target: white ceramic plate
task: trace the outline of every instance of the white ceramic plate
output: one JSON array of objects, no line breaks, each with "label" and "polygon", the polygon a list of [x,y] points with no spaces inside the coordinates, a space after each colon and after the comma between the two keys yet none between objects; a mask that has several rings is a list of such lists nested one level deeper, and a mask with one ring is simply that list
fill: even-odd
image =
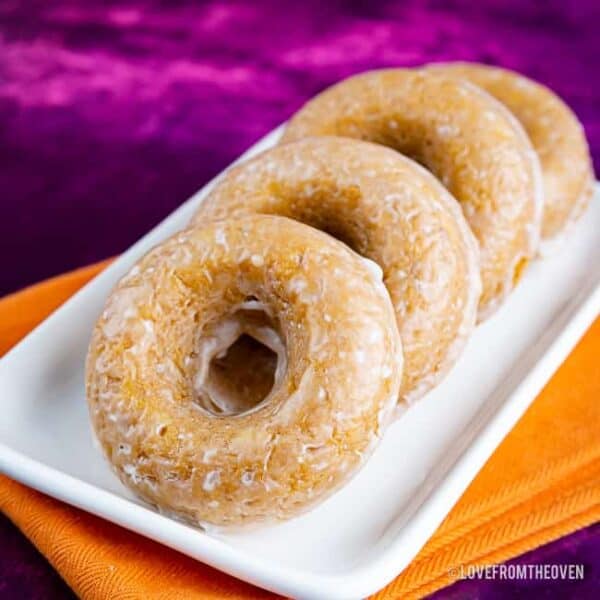
[{"label": "white ceramic plate", "polygon": [[[287,523],[248,533],[225,535],[208,534],[165,517],[135,499],[114,476],[93,444],[84,394],[84,359],[92,326],[113,284],[149,248],[184,225],[209,188],[209,184],[74,296],[0,361],[0,469],[11,477],[41,491],[160,542],[240,578],[288,596],[316,599],[359,598],[375,592],[399,574],[419,551],[493,452],[600,311],[600,200],[597,196],[559,254],[534,263],[502,309],[474,333],[459,363],[442,385],[413,407],[389,429],[383,441],[364,469],[344,488],[312,512]],[[251,149],[246,157],[274,144],[280,132],[276,130]]]}]

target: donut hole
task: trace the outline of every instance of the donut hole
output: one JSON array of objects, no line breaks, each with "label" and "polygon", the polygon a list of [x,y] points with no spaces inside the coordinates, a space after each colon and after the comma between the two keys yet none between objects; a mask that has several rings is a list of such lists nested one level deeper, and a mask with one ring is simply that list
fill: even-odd
[{"label": "donut hole", "polygon": [[250,297],[221,321],[211,328],[211,334],[204,337],[200,343],[209,348],[208,357],[201,347],[200,356],[205,355],[204,364],[201,364],[195,380],[196,402],[204,410],[212,415],[223,416],[244,415],[254,410],[265,402],[282,377],[286,367],[285,346],[277,321],[264,309],[262,304],[255,297]]},{"label": "donut hole", "polygon": [[[355,210],[362,202],[362,192],[359,185],[342,185],[334,180],[306,178],[300,185],[287,184],[281,181],[271,183],[269,187],[270,198],[278,198],[268,209],[269,213],[285,216],[311,226],[335,238],[360,254],[364,254],[365,250],[369,247],[368,236],[362,221],[362,216],[356,216]],[[340,205],[345,206],[345,212],[340,212]]]},{"label": "donut hole", "polygon": [[211,361],[207,380],[208,386],[212,393],[212,402],[222,414],[241,414],[253,408],[259,404],[267,397],[274,385],[277,362],[277,354],[269,348],[248,334],[243,334],[221,355],[217,356]]},{"label": "donut hole", "polygon": [[341,242],[357,253],[362,254],[368,246],[365,233],[360,231],[359,227],[354,227],[352,223],[336,221],[331,220],[319,228],[324,232]]}]

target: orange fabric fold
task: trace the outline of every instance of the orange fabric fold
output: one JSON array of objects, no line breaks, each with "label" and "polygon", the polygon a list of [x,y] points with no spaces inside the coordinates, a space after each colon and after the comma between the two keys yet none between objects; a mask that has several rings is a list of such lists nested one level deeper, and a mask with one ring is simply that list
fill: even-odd
[{"label": "orange fabric fold", "polygon": [[[375,597],[379,600],[397,598],[419,598],[452,582],[451,570],[461,566],[501,562],[599,520],[600,512],[600,323],[598,319],[516,426],[493,455],[437,531],[405,571]],[[265,598],[273,595],[228,576],[165,547],[36,492],[5,477],[0,477],[0,508],[39,549],[80,597],[95,600],[171,599]],[[47,281],[0,300],[0,354],[5,352],[107,263],[100,263]]]}]

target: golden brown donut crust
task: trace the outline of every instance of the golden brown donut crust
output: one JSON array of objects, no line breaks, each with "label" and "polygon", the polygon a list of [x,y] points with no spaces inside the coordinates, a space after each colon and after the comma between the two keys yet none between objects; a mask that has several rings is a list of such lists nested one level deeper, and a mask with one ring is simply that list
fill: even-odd
[{"label": "golden brown donut crust", "polygon": [[429,65],[427,69],[444,74],[458,76],[479,86],[506,105],[524,127],[541,162],[544,186],[544,202],[541,234],[543,250],[562,238],[561,234],[581,216],[593,195],[595,177],[586,137],[582,126],[573,112],[555,93],[545,86],[513,71],[481,64],[460,62]]},{"label": "golden brown donut crust", "polygon": [[316,137],[278,146],[229,170],[200,206],[191,223],[201,225],[211,220],[256,213],[281,215],[299,220],[333,235],[380,266],[395,309],[404,352],[404,373],[399,400],[415,400],[434,386],[455,362],[475,325],[478,300],[481,290],[477,244],[454,198],[430,173],[409,159],[388,148],[366,142],[336,137]]},{"label": "golden brown donut crust", "polygon": [[311,100],[293,116],[285,130],[282,141],[288,142],[314,135],[334,135],[363,139],[391,147],[416,160],[431,170],[460,202],[464,213],[479,243],[483,289],[479,310],[480,319],[486,318],[500,305],[513,288],[525,265],[537,252],[541,213],[541,176],[539,162],[523,129],[508,110],[488,94],[465,81],[428,72],[404,69],[391,69],[364,73],[345,80],[329,88]]},{"label": "golden brown donut crust", "polygon": [[[121,480],[138,494],[167,513],[200,525],[241,526],[291,517],[320,502],[353,475],[373,450],[395,407],[402,371],[401,349],[394,314],[386,289],[366,261],[333,238],[298,222],[275,216],[251,216],[182,231],[153,249],[115,286],[94,329],[86,364],[86,390],[93,426],[104,450]],[[287,365],[265,401],[240,414],[217,414],[199,397],[207,351],[217,352],[223,337],[217,331],[231,324],[225,319],[240,307],[260,301],[275,319],[284,342]]]}]

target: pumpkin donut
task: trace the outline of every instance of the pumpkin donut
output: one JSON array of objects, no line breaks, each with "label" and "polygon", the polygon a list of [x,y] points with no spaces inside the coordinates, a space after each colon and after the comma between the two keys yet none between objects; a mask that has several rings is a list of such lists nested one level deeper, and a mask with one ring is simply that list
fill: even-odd
[{"label": "pumpkin donut", "polygon": [[364,73],[345,80],[329,88],[311,100],[292,117],[284,132],[282,143],[314,135],[335,135],[362,139],[388,146],[418,161],[434,173],[457,199],[480,245],[480,259],[483,290],[479,307],[479,319],[483,320],[497,309],[513,288],[527,263],[537,252],[541,214],[541,173],[538,159],[522,127],[507,109],[484,91],[462,80],[425,71],[392,69]]},{"label": "pumpkin donut", "polygon": [[454,198],[431,174],[411,160],[388,148],[362,141],[336,137],[316,137],[278,146],[230,169],[201,204],[191,223],[201,225],[207,221],[255,213],[283,215],[300,221],[329,233],[379,265],[394,306],[404,354],[404,373],[399,400],[415,400],[433,387],[455,362],[475,324],[478,300],[481,290],[477,244]]},{"label": "pumpkin donut", "polygon": [[575,114],[556,94],[543,85],[510,70],[480,64],[459,62],[430,65],[428,69],[438,73],[461,77],[482,88],[507,106],[524,127],[541,162],[544,187],[544,200],[541,235],[541,251],[548,250],[563,238],[562,234],[581,216],[593,194],[595,178],[585,133]]},{"label": "pumpkin donut", "polygon": [[[94,429],[116,473],[129,488],[162,511],[195,524],[238,527],[292,517],[316,505],[356,473],[373,450],[394,410],[402,373],[401,347],[390,299],[379,277],[366,260],[326,234],[283,217],[257,215],[185,230],[153,249],[117,284],[95,326],[86,364],[86,391]],[[210,384],[212,364],[242,331],[260,338],[280,355],[273,388],[263,400],[252,406],[227,396],[231,391]],[[262,318],[249,316],[261,306]]]}]

